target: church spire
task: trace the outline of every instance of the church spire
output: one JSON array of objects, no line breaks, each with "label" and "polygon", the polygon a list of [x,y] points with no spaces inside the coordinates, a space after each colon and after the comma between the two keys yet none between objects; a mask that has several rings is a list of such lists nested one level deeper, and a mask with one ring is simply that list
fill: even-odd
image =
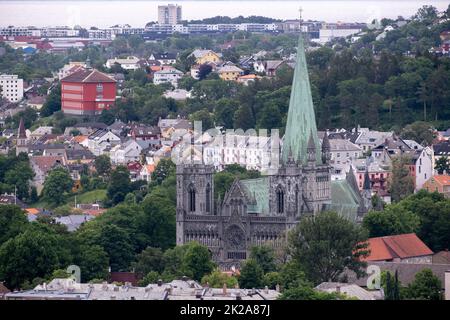
[{"label": "church spire", "polygon": [[300,34],[297,51],[296,63],[291,91],[287,121],[282,152],[282,159],[283,163],[287,163],[289,155],[289,150],[292,150],[294,160],[302,164],[307,164],[308,160],[307,149],[310,136],[312,137],[315,148],[315,160],[317,164],[321,164],[321,153],[319,141],[317,135],[317,131],[316,122],[306,61],[305,52],[302,34]]},{"label": "church spire", "polygon": [[20,119],[18,131],[18,138],[20,139],[24,139],[28,138],[26,136],[26,132],[25,130],[23,118],[21,117]]}]

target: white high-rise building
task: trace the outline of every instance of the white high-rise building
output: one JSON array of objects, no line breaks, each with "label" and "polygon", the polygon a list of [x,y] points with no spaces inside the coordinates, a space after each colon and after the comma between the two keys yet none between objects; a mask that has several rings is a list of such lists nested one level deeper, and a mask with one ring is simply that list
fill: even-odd
[{"label": "white high-rise building", "polygon": [[182,19],[182,7],[178,5],[174,4],[167,4],[169,5],[158,6],[158,24],[176,25],[180,23]]},{"label": "white high-rise building", "polygon": [[0,74],[0,83],[1,93],[4,98],[11,102],[18,102],[22,100],[23,96],[23,79],[19,79],[17,75],[12,75]]}]

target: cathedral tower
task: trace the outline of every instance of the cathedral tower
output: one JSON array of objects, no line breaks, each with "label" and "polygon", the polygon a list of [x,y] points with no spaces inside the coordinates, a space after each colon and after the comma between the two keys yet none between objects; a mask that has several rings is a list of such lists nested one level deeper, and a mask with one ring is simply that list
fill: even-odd
[{"label": "cathedral tower", "polygon": [[16,156],[18,155],[22,152],[28,153],[28,142],[25,129],[24,124],[23,118],[20,118],[19,126],[18,131],[16,142]]}]

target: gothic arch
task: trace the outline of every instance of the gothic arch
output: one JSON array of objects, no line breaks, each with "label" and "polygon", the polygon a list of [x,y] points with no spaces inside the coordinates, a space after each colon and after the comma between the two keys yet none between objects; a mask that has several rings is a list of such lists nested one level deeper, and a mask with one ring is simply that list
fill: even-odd
[{"label": "gothic arch", "polygon": [[195,212],[196,210],[195,205],[196,207],[196,192],[195,188],[193,184],[190,184],[188,188],[188,207],[190,212]]}]

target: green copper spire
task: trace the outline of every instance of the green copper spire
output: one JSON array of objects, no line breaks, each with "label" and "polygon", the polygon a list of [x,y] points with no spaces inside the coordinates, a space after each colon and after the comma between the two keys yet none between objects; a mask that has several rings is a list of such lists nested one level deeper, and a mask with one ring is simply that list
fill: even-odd
[{"label": "green copper spire", "polygon": [[317,134],[317,130],[314,110],[309,79],[306,61],[303,39],[302,35],[300,34],[297,52],[296,64],[294,74],[290,98],[289,108],[282,152],[282,162],[286,164],[289,156],[289,150],[292,150],[293,159],[301,164],[307,165],[308,160],[307,149],[311,134],[316,148],[316,163],[321,164],[321,156],[320,145]]}]

